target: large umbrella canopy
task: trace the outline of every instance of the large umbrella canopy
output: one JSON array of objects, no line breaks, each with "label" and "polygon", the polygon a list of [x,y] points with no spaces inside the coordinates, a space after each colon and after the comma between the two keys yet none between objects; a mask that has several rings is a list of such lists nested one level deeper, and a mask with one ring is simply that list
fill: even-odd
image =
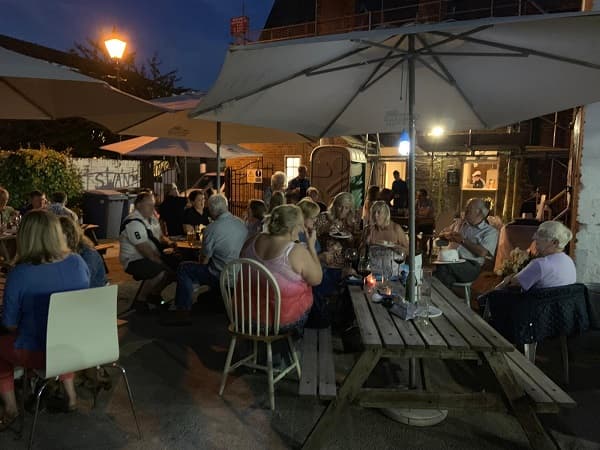
[{"label": "large umbrella canopy", "polygon": [[[228,53],[219,78],[193,115],[197,117],[279,128],[315,136],[329,136],[381,132],[398,132],[408,127],[408,61],[415,63],[415,117],[419,128],[424,130],[434,125],[460,130],[490,128],[600,100],[600,13],[570,13],[488,19],[419,25],[273,43],[232,47]],[[410,37],[414,38],[414,48],[410,49]]]},{"label": "large umbrella canopy", "polygon": [[124,123],[134,123],[151,118],[165,111],[164,108],[120,91],[101,81],[78,73],[68,68],[30,57],[0,47],[0,119],[57,119],[71,117],[81,117],[105,126],[114,132]]},{"label": "large umbrella canopy", "polygon": [[[102,146],[101,149],[137,157],[152,156],[184,157],[207,158],[216,158],[216,144],[186,141],[184,140],[149,137],[145,136],[130,139],[108,145]],[[221,146],[221,158],[228,159],[247,157],[259,157],[261,154],[246,148],[236,145],[227,144]]]},{"label": "large umbrella canopy", "polygon": [[[405,128],[410,130],[411,151],[408,160],[409,198],[409,280],[415,280],[415,154],[416,122],[422,130],[437,124],[448,129],[477,129],[494,127],[600,100],[600,13],[572,13],[564,14],[500,18],[409,26],[275,43],[234,47],[229,51],[216,84],[192,115],[201,118],[272,127],[317,136],[334,136],[381,132],[398,132]],[[416,298],[410,281],[409,300]]]},{"label": "large umbrella canopy", "polygon": [[[170,111],[131,126],[124,127],[119,130],[120,134],[138,136],[151,136],[201,142],[217,143],[217,122],[212,120],[191,120],[188,115],[191,110],[197,107],[204,96],[200,94],[187,94],[152,101],[156,104]],[[262,127],[250,126],[225,122],[221,122],[221,143],[228,144],[274,142],[281,143],[310,142],[307,138],[296,133]]]}]

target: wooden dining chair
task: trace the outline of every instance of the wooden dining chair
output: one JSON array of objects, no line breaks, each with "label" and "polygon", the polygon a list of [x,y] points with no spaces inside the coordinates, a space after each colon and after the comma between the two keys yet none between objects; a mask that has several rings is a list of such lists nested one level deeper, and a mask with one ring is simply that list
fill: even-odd
[{"label": "wooden dining chair", "polygon": [[[300,380],[301,374],[300,364],[290,333],[280,333],[280,320],[281,298],[279,287],[272,273],[262,264],[256,261],[242,258],[229,263],[221,273],[220,286],[230,324],[229,329],[231,339],[220,386],[219,395],[223,395],[228,373],[243,365],[251,368],[266,371],[268,378],[270,409],[275,410],[274,385],[290,372],[295,369]],[[286,339],[293,363],[282,369],[273,369],[272,346],[273,342]],[[253,352],[232,364],[232,359],[238,339],[253,341]],[[259,343],[266,344],[267,365],[258,364],[257,353]]]}]

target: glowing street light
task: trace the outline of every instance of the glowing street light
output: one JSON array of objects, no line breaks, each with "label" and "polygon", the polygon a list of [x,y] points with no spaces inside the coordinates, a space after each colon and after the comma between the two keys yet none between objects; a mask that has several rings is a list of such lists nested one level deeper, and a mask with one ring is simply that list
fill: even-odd
[{"label": "glowing street light", "polygon": [[439,126],[434,126],[431,130],[429,134],[431,136],[436,137],[440,137],[445,134],[445,130],[443,127]]},{"label": "glowing street light", "polygon": [[408,156],[410,153],[410,138],[408,132],[404,129],[400,135],[400,138],[398,147],[398,151],[401,156]]},{"label": "glowing street light", "polygon": [[124,53],[127,43],[116,36],[116,26],[113,30],[111,38],[104,41],[105,45],[110,57],[118,62],[122,57]]}]

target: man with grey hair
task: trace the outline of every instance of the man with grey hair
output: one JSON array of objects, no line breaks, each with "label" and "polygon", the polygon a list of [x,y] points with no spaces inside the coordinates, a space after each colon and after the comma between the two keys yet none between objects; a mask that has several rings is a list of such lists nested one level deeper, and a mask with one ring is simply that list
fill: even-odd
[{"label": "man with grey hair", "polygon": [[165,325],[182,325],[190,323],[190,315],[192,304],[193,284],[207,285],[212,289],[219,289],[219,275],[227,263],[238,258],[242,247],[247,237],[247,229],[243,222],[228,211],[228,202],[224,194],[214,194],[208,200],[208,208],[212,222],[205,228],[204,233],[200,258],[199,262],[185,262],[179,265],[177,272],[177,284],[175,301],[177,309],[176,314],[169,320],[165,321]]},{"label": "man with grey hair", "polygon": [[576,269],[573,260],[564,252],[564,248],[572,238],[572,232],[564,225],[557,221],[548,221],[541,224],[534,235],[535,249],[536,258],[532,260],[519,273],[507,277],[495,288],[513,287],[527,291],[532,288],[544,288],[570,285],[576,282]]},{"label": "man with grey hair", "polygon": [[440,265],[436,268],[435,275],[446,287],[451,287],[456,282],[472,282],[478,277],[486,257],[494,257],[498,240],[498,232],[496,228],[488,224],[486,220],[489,210],[481,198],[472,198],[467,204],[464,215],[464,219],[458,220],[439,234],[440,238],[448,240],[450,249],[456,249],[463,262]]},{"label": "man with grey hair", "polygon": [[280,191],[284,192],[286,187],[287,181],[287,176],[284,172],[280,171],[276,171],[271,177],[271,183],[269,187],[264,191],[263,200],[269,210],[271,198],[274,192]]}]

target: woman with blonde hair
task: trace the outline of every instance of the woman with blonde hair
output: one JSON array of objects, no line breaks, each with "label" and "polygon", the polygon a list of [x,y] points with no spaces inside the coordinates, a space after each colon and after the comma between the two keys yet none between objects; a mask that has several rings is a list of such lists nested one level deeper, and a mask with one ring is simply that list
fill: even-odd
[{"label": "woman with blonde hair", "polygon": [[[287,176],[284,172],[280,171],[275,171],[271,177],[271,181],[270,186],[266,188],[263,196],[263,200],[270,210],[278,205],[271,206],[271,200],[274,193],[278,192],[282,192],[286,190],[287,184]],[[285,200],[285,194],[284,197]]]},{"label": "woman with blonde hair", "polygon": [[[89,270],[83,259],[78,255],[71,253],[67,245],[57,217],[45,210],[33,210],[24,216],[16,238],[17,250],[14,269],[9,272],[6,282],[3,300],[4,307],[2,323],[11,333],[0,337],[0,396],[4,403],[4,413],[0,421],[0,431],[6,429],[16,420],[18,413],[14,390],[13,377],[14,368],[18,366],[34,369],[43,369],[45,364],[46,334],[50,296],[54,293],[88,288],[89,284]],[[60,376],[67,395],[64,411],[71,411],[75,409],[77,399],[73,383],[73,373]]]},{"label": "woman with blonde hair", "polygon": [[241,257],[257,260],[268,268],[273,274],[280,288],[281,296],[280,323],[280,331],[284,332],[303,327],[313,303],[312,287],[321,283],[322,273],[318,257],[315,249],[316,235],[314,229],[308,236],[306,246],[296,243],[299,232],[304,231],[304,219],[301,209],[294,205],[283,205],[275,208],[271,213],[268,225],[268,233],[257,234],[249,239],[244,245],[241,252]]},{"label": "woman with blonde hair", "polygon": [[395,247],[404,252],[408,250],[408,240],[406,235],[401,226],[391,220],[391,215],[389,207],[385,202],[380,200],[373,203],[370,209],[370,224],[363,232],[362,245],[374,245],[381,244]]},{"label": "woman with blonde hair", "polygon": [[[299,238],[300,242],[307,242],[307,238],[306,234],[312,233],[315,228],[315,220],[320,213],[320,208],[318,204],[309,197],[306,197],[296,204],[300,208],[302,212],[304,220],[304,225],[305,231],[299,233]],[[320,245],[318,241],[315,243],[315,247],[317,254],[320,253]]]},{"label": "woman with blonde hair", "polygon": [[342,252],[343,248],[349,248],[354,247],[353,233],[356,224],[354,220],[354,199],[351,193],[345,192],[337,194],[333,199],[326,213],[321,213],[315,221],[315,226],[321,246],[324,250],[321,256],[327,265],[336,267],[343,264],[343,257]]},{"label": "woman with blonde hair", "polygon": [[62,215],[59,219],[62,230],[65,236],[67,245],[72,252],[80,255],[86,263],[90,272],[90,288],[105,286],[107,284],[106,269],[102,257],[95,248],[91,240],[84,235],[82,228],[69,217]]}]

